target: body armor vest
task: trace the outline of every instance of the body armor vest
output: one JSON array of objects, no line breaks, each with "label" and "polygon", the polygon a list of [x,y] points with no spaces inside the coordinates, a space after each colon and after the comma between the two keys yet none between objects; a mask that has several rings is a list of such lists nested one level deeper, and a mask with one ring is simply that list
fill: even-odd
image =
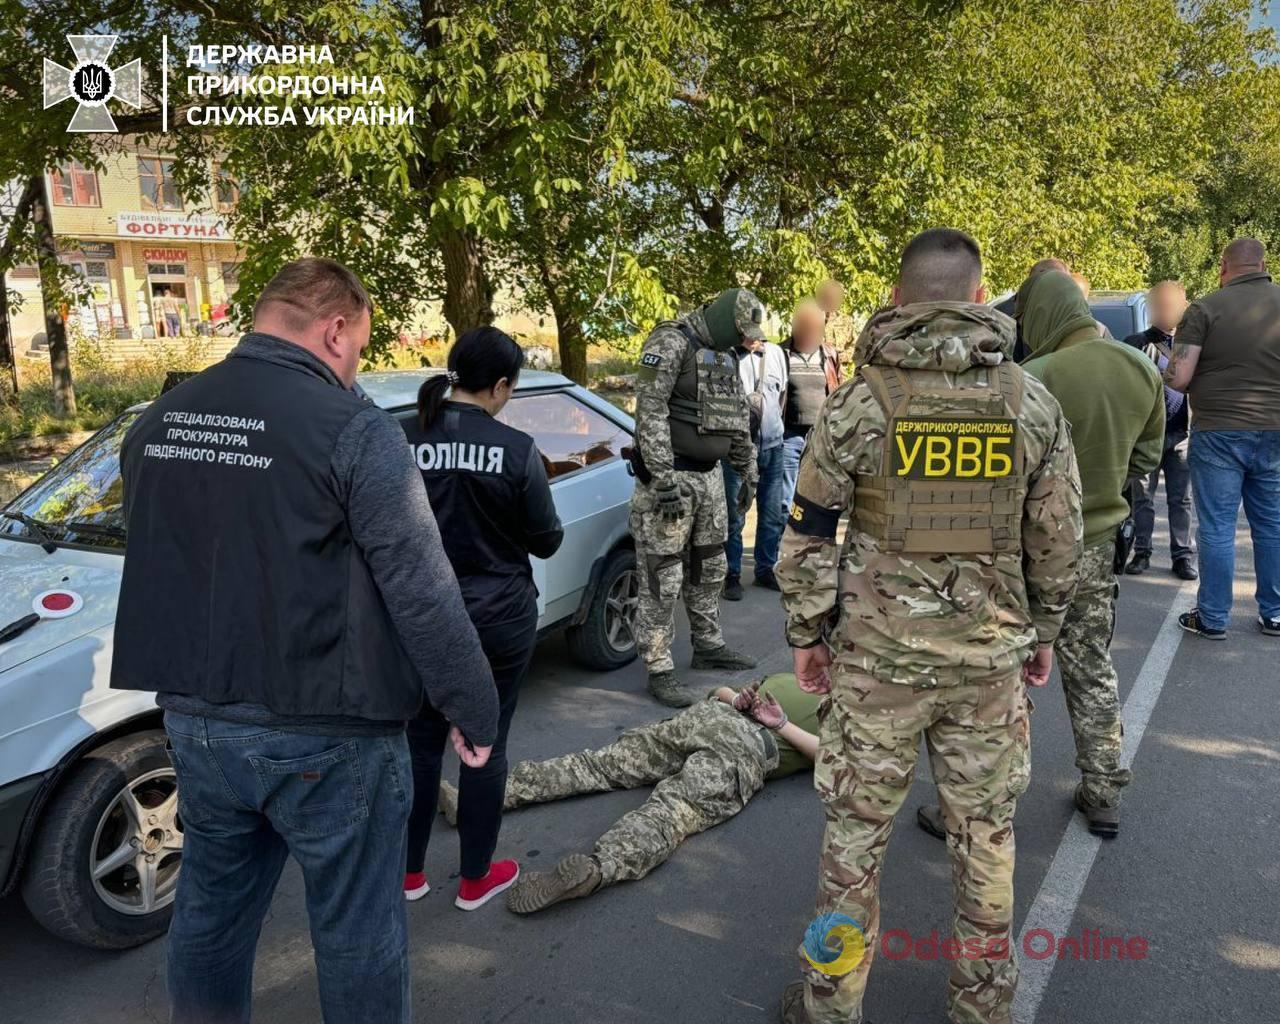
[{"label": "body armor vest", "polygon": [[748,429],[747,409],[734,356],[731,352],[719,352],[705,347],[688,326],[678,322],[678,327],[688,342],[668,405],[673,453],[699,461],[718,461],[728,454],[733,436]]},{"label": "body armor vest", "polygon": [[943,372],[868,365],[857,370],[882,408],[887,426],[879,474],[856,476],[853,514],[857,530],[876,538],[885,552],[967,554],[1011,552],[1020,549],[1020,527],[1027,488],[1023,440],[1017,427],[1024,389],[1024,371],[1010,361],[984,370],[985,383],[953,387]]}]

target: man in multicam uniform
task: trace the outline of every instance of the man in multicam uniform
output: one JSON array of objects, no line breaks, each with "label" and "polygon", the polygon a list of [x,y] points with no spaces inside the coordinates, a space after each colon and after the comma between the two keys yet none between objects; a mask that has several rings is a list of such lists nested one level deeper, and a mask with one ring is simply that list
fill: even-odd
[{"label": "man in multicam uniform", "polygon": [[[524,874],[510,893],[506,904],[514,913],[533,913],[567,899],[581,898],[619,882],[642,878],[667,860],[686,837],[725,822],[742,810],[765,782],[810,769],[816,751],[819,696],[802,691],[791,673],[773,675],[739,692],[721,686],[709,698],[669,719],[629,729],[610,745],[537,762],[525,760],[513,767],[508,780],[503,810],[593,793],[655,785],[651,797],[640,807],[626,814],[595,842],[591,854],[570,854],[549,871]],[[447,820],[456,820],[457,790],[446,782],[441,786],[440,805]]]},{"label": "man in multicam uniform", "polygon": [[753,501],[757,476],[756,456],[749,434],[749,414],[732,350],[744,340],[763,340],[763,307],[751,291],[733,287],[678,321],[659,322],[646,340],[639,361],[636,392],[636,447],[630,455],[637,481],[631,504],[630,523],[641,581],[636,640],[648,672],[650,694],[669,707],[689,707],[695,700],[677,679],[671,654],[676,599],[683,595],[694,650],[692,668],[737,670],[755,667],[754,659],[726,648],[719,623],[719,599],[726,572],[727,506],[719,460],[727,458],[744,483],[735,499],[743,515]]},{"label": "man in multicam uniform", "polygon": [[[953,870],[954,936],[966,951],[950,968],[948,1011],[955,1024],[1009,1023],[1018,971],[1010,948],[1015,802],[1029,782],[1029,704],[1023,687],[1047,682],[1055,639],[1072,594],[1081,548],[1080,485],[1066,420],[1047,390],[1009,361],[1014,341],[1014,322],[983,304],[979,247],[968,235],[937,228],[915,237],[903,254],[895,307],[873,316],[858,341],[858,374],[829,397],[808,442],[777,570],[799,684],[831,696],[821,727],[815,779],[828,819],[820,868],[818,912],[851,918],[866,942],[862,958],[837,957],[845,972],[824,973],[801,945],[802,982],[787,988],[781,1008],[785,1024],[857,1024],[880,923],[879,878],[893,819],[909,788],[923,733],[941,797]],[[837,541],[838,520],[846,511],[851,517],[843,544]]]}]

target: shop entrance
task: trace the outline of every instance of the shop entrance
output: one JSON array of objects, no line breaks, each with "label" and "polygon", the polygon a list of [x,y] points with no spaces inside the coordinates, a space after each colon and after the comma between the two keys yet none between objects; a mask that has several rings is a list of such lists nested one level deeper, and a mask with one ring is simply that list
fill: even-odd
[{"label": "shop entrance", "polygon": [[181,334],[183,324],[189,320],[189,311],[186,269],[185,264],[176,263],[172,264],[147,263],[147,278],[152,310],[152,319],[158,328],[157,335],[171,337]]}]

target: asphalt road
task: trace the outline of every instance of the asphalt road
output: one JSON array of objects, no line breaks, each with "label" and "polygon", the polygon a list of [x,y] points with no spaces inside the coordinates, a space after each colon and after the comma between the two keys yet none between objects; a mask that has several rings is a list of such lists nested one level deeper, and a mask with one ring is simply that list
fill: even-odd
[{"label": "asphalt road", "polygon": [[[1034,718],[1033,780],[1018,813],[1017,929],[1055,922],[1073,936],[1087,929],[1147,941],[1143,960],[1061,960],[1028,965],[1024,973],[1023,1024],[1200,1021],[1260,1024],[1280,1018],[1280,869],[1273,851],[1280,817],[1280,641],[1262,636],[1254,625],[1251,561],[1245,539],[1240,544],[1236,610],[1228,643],[1211,643],[1170,628],[1169,612],[1195,595],[1169,574],[1165,536],[1158,533],[1156,567],[1144,578],[1124,578],[1114,652],[1127,708],[1128,743],[1140,735],[1119,840],[1094,842],[1074,821],[1069,799],[1076,779],[1068,720],[1056,681],[1040,693]],[[806,775],[771,784],[734,821],[688,841],[671,861],[647,878],[528,919],[509,915],[499,900],[471,915],[452,908],[457,839],[449,829],[438,830],[427,860],[434,892],[409,910],[417,1021],[521,1024],[774,1021],[779,992],[796,976],[795,948],[811,915],[822,815]],[[19,899],[0,904],[0,1020],[8,1024],[133,1024],[167,1019],[162,942],[123,953],[98,953],[63,944],[35,927]],[[597,676],[572,667],[560,639],[542,645],[516,718],[511,744],[514,757],[540,757],[607,742],[623,729],[663,715],[644,692],[641,666]],[[891,839],[883,895],[883,926],[925,937],[950,925],[950,884],[945,847],[914,827],[913,809],[931,795],[925,766]],[[254,1019],[275,1024],[317,1021],[319,1012],[299,874],[290,868],[282,881],[258,951]],[[589,850],[593,838],[646,795],[632,791],[513,812],[506,820],[500,850],[530,869],[547,868],[565,853]],[[946,963],[880,959],[871,974],[865,1013],[876,1024],[942,1024]],[[726,634],[773,672],[788,665],[776,595],[751,586],[743,603],[724,606]],[[689,682],[710,688],[715,676],[689,672]],[[687,664],[688,644],[682,637],[676,659]]]}]

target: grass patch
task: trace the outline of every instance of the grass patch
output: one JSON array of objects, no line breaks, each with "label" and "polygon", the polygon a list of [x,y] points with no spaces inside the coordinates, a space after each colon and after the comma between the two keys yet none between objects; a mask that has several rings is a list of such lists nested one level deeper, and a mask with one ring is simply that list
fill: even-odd
[{"label": "grass patch", "polygon": [[193,337],[174,350],[157,350],[154,354],[121,362],[113,362],[94,339],[81,338],[74,344],[71,361],[77,408],[74,416],[58,417],[53,414],[53,388],[47,372],[35,381],[26,381],[19,392],[17,405],[0,404],[0,442],[98,429],[130,406],[158,397],[168,371],[200,370],[212,361],[207,339]]},{"label": "grass patch", "polygon": [[[0,401],[0,445],[14,440],[97,430],[130,406],[158,397],[168,371],[200,370],[214,361],[208,339],[196,337],[186,338],[182,347],[157,349],[153,354],[125,361],[112,361],[101,342],[94,338],[80,337],[72,340],[72,373],[78,410],[74,416],[62,418],[53,415],[51,383],[46,366],[41,373],[27,373],[16,406]],[[365,364],[362,369],[417,369],[424,366],[445,367],[450,344],[434,340],[392,348],[378,359]],[[618,345],[592,344],[588,350],[589,375],[594,383],[604,378],[629,374],[635,371],[635,356]],[[619,396],[615,403],[625,408],[634,400],[629,396]]]}]

